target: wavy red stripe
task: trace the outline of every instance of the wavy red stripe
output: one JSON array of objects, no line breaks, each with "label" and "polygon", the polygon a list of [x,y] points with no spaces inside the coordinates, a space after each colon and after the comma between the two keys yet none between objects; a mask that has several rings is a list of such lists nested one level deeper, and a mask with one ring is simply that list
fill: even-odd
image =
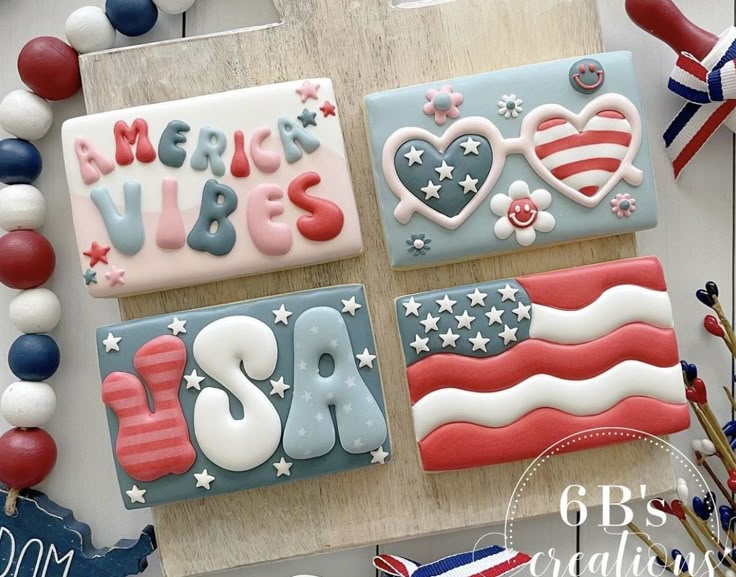
[{"label": "wavy red stripe", "polygon": [[[537,457],[558,441],[579,432],[602,427],[626,427],[654,435],[667,434],[687,429],[690,422],[688,404],[674,405],[643,397],[629,397],[609,410],[598,415],[582,417],[576,417],[555,409],[544,408],[533,411],[507,427],[499,428],[489,428],[467,423],[453,423],[440,427],[428,435],[418,444],[424,469],[428,471],[443,471],[464,469],[508,462]],[[560,451],[564,453],[622,442],[622,437],[602,435],[579,439]]]},{"label": "wavy red stripe", "polygon": [[663,329],[640,323],[633,323],[620,328],[606,336],[591,342],[578,345],[563,345],[535,339],[525,340],[500,356],[480,358],[447,353],[434,354],[408,366],[407,373],[412,405],[431,392],[450,387],[475,392],[493,392],[509,388],[536,374],[547,374],[564,379],[579,380],[595,377],[626,360],[636,360],[659,367],[671,367],[679,363],[679,358],[675,332],[671,329]]},{"label": "wavy red stripe", "polygon": [[635,285],[654,290],[666,291],[667,287],[661,265],[656,257],[641,257],[570,269],[521,277],[517,280],[526,291],[534,304],[569,310],[583,308],[598,299],[604,291],[621,284]]},{"label": "wavy red stripe", "polygon": [[550,170],[554,176],[560,180],[562,180],[581,173],[596,170],[606,171],[613,173],[621,166],[621,160],[613,158],[590,158],[566,164]]},{"label": "wavy red stripe", "polygon": [[632,137],[631,133],[614,131],[597,131],[591,130],[582,133],[573,135],[545,144],[537,146],[535,150],[539,158],[543,159],[558,152],[583,146],[601,144],[614,144],[629,147]]}]

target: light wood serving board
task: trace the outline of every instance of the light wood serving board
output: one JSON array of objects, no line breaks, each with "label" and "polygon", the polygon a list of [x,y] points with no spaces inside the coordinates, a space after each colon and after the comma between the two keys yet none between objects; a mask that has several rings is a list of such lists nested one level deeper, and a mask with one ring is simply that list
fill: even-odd
[{"label": "light wood serving board", "polygon": [[[169,577],[184,577],[287,558],[503,522],[514,486],[529,463],[518,463],[461,472],[427,475],[420,468],[392,299],[403,294],[635,256],[634,235],[618,237],[410,272],[390,271],[373,184],[362,102],[365,95],[381,90],[600,51],[602,46],[594,0],[460,0],[416,8],[392,7],[388,0],[275,0],[284,21],[281,25],[110,51],[80,57],[87,110],[92,113],[301,78],[327,76],[334,81],[363,229],[365,253],[360,259],[120,300],[122,318],[128,319],[337,284],[358,282],[366,285],[382,371],[394,452],[391,464],[282,486],[175,504],[153,510],[164,571]],[[519,503],[521,517],[557,512],[564,470],[573,471],[579,483],[594,488],[598,480],[645,483],[650,494],[672,489],[674,482],[667,454],[641,442],[559,457],[539,472],[538,494]]]}]

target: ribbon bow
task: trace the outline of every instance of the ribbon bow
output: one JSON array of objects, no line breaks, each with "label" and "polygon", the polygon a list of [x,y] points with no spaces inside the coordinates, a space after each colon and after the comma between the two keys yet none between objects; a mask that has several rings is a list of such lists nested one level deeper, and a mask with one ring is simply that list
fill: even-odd
[{"label": "ribbon bow", "polygon": [[393,555],[381,555],[374,558],[374,566],[386,575],[398,577],[472,577],[476,576],[491,577],[500,577],[528,563],[531,559],[528,555],[498,546],[493,546],[486,548],[450,556],[428,564],[420,565],[412,561]]},{"label": "ribbon bow", "polygon": [[665,143],[677,178],[692,159],[736,108],[736,28],[731,27],[722,34],[713,52],[708,56],[707,60],[717,59],[715,64],[711,69],[690,54],[681,52],[668,84],[669,89],[688,101],[670,125],[664,135]]}]

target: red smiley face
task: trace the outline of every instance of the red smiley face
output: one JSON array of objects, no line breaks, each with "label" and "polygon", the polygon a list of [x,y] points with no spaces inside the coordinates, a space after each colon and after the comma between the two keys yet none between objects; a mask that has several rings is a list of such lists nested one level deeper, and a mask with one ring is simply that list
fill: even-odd
[{"label": "red smiley face", "polygon": [[507,218],[518,228],[527,228],[533,225],[537,219],[538,213],[538,209],[536,205],[532,200],[527,198],[528,199],[520,199],[512,201],[507,213]]}]

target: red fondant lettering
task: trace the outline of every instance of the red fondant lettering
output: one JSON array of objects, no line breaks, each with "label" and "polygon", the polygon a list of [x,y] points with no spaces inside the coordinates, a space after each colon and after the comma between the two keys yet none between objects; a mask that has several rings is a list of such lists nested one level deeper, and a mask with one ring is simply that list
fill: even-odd
[{"label": "red fondant lettering", "polygon": [[143,119],[137,117],[130,128],[125,121],[117,121],[114,126],[114,132],[116,144],[116,160],[119,165],[128,165],[132,163],[134,158],[131,146],[136,145],[136,149],[135,158],[139,161],[145,163],[149,163],[156,159],[156,152],[149,139],[147,122]]},{"label": "red fondant lettering", "polygon": [[245,137],[243,131],[237,130],[234,135],[235,152],[231,164],[230,170],[232,175],[236,177],[246,177],[250,175],[250,164],[245,152]]},{"label": "red fondant lettering", "polygon": [[320,184],[322,178],[315,172],[306,172],[293,180],[288,189],[288,196],[291,202],[298,207],[311,213],[311,215],[301,216],[297,221],[297,227],[302,236],[312,241],[327,241],[333,239],[341,232],[344,222],[344,214],[338,205],[327,199],[311,196],[306,193],[307,189]]},{"label": "red fondant lettering", "polygon": [[182,474],[189,470],[196,460],[196,453],[190,441],[189,432],[179,398],[179,391],[187,359],[185,344],[179,338],[168,335],[153,339],[139,349],[134,358],[134,366],[150,390],[155,409],[152,414],[144,386],[135,375],[123,372],[114,372],[105,379],[102,386],[102,400],[117,416],[119,427],[115,451],[117,459],[123,469],[133,478],[142,482],[150,482],[171,474]]}]

